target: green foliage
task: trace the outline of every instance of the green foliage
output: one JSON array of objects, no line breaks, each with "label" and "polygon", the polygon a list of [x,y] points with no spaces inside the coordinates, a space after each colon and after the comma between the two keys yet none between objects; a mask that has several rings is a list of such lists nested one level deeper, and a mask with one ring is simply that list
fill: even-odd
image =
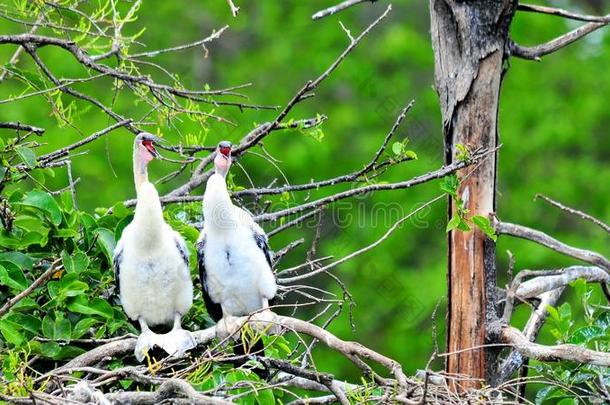
[{"label": "green foliage", "polygon": [[3,229],[0,234],[0,244],[6,251],[0,257],[0,297],[3,301],[21,292],[54,263],[60,263],[50,280],[13,306],[0,320],[0,331],[6,342],[16,352],[23,351],[56,360],[73,357],[84,350],[70,344],[70,340],[86,337],[100,338],[134,330],[119,307],[113,306],[110,296],[113,283],[110,267],[110,257],[114,243],[114,234],[106,228],[114,229],[120,222],[120,218],[109,215],[95,217],[74,209],[70,199],[61,198],[61,202],[44,190],[32,190],[24,194],[17,192],[8,197],[11,211],[15,217],[12,229]]},{"label": "green foliage", "polygon": [[[61,95],[59,90],[1,105],[3,121],[18,121],[46,128],[44,136],[16,142],[15,132],[3,130],[0,135],[0,208],[6,203],[16,217],[0,232],[0,303],[20,292],[47,268],[51,260],[60,259],[63,268],[52,280],[56,297],[50,298],[48,285],[21,301],[1,320],[0,332],[7,342],[2,349],[4,376],[11,376],[7,391],[27,396],[28,380],[20,375],[35,346],[45,351],[47,358],[58,356],[66,341],[36,343],[34,336],[42,336],[42,320],[48,315],[54,326],[60,317],[54,307],[71,322],[71,339],[110,336],[113,323],[117,334],[131,329],[121,322],[122,312],[111,300],[99,296],[111,288],[113,282],[108,260],[112,233],[116,241],[132,212],[116,202],[133,197],[130,150],[132,139],[124,130],[89,145],[87,156],[73,156],[73,173],[82,180],[77,186],[78,211],[68,191],[52,197],[61,208],[61,224],[55,225],[53,211],[19,204],[31,189],[42,192],[66,187],[66,170],[37,168],[26,175],[14,168],[17,164],[35,168],[40,156],[108,126],[108,118],[83,102]],[[497,121],[504,145],[500,152],[498,211],[503,218],[553,231],[557,238],[603,252],[607,249],[607,238],[531,200],[536,192],[552,196],[610,222],[607,94],[610,94],[610,35],[604,30],[536,64],[512,59],[503,84],[501,110]],[[409,179],[443,164],[442,123],[433,86],[433,53],[430,51],[428,6],[425,2],[405,1],[395,3],[393,15],[355,50],[337,74],[316,91],[316,97],[293,111],[295,118],[313,117],[320,111],[330,118],[324,124],[324,142],[318,143],[319,134],[293,136],[297,130],[265,138],[265,149],[282,160],[277,164],[293,184],[357,169],[377,148],[399,110],[414,96],[418,105],[409,113],[404,126],[420,160],[388,173],[388,181]],[[202,34],[229,23],[230,29],[219,41],[208,45],[208,59],[199,46],[178,55],[159,54],[146,60],[161,64],[171,72],[172,77],[152,67],[139,67],[141,74],[178,86],[177,79],[184,79],[191,88],[223,88],[243,83],[254,83],[248,91],[250,101],[283,105],[304,81],[319,73],[346,45],[345,33],[337,25],[339,18],[350,29],[360,28],[384,3],[365,4],[333,17],[311,24],[310,15],[319,6],[306,6],[302,1],[242,2],[239,19],[231,17],[225,1],[186,7],[181,2],[142,2],[135,23],[127,24],[119,39],[123,52],[143,52],[198,40]],[[404,363],[406,372],[412,373],[428,361],[434,343],[428,334],[429,318],[440,297],[445,296],[445,241],[446,207],[434,206],[421,222],[387,240],[373,255],[362,255],[339,269],[358,304],[352,315],[345,312],[329,327],[338,336],[352,336],[351,315],[357,327],[358,341]],[[76,87],[129,116],[157,123],[148,128],[177,145],[215,144],[220,139],[238,140],[255,122],[269,122],[277,112],[221,110],[240,126],[236,129],[195,113],[181,116],[184,119],[170,122],[171,115],[162,107],[147,116],[151,107],[138,97],[151,97],[148,90],[136,85],[127,96],[115,92],[126,88],[120,81],[105,79]],[[402,207],[413,207],[437,194],[438,185],[369,196],[351,205],[348,214],[361,220],[362,226],[334,224],[324,227],[319,254],[339,257],[368,244],[387,229],[374,219],[376,205],[399,202]],[[60,12],[51,12],[48,3],[16,0],[2,6],[11,15],[34,22],[43,6],[50,23],[73,27],[70,38],[96,56],[110,51],[113,38],[88,35],[116,17],[117,21],[135,21],[136,13],[129,11],[136,2],[119,2],[115,17],[109,1],[78,2],[91,19],[62,8]],[[15,47],[0,47],[1,62],[12,74],[2,82],[2,99],[52,87],[24,52],[15,65],[8,65]],[[541,43],[574,27],[559,18],[548,18],[518,12],[510,34],[520,43]],[[517,241],[499,240],[498,253],[510,248],[523,268],[561,266],[568,262],[550,251]],[[58,78],[84,77],[87,75],[64,50],[41,49]],[[282,178],[266,161],[248,153],[241,162],[257,184],[269,184],[275,177]],[[313,352],[319,368],[356,380],[352,367],[321,351]],[[167,213],[171,225],[178,228],[185,217],[199,219],[200,204],[171,207]],[[295,238],[313,236],[309,226],[272,237],[272,248],[279,249]],[[62,289],[62,276],[76,272],[89,289],[81,293]],[[192,318],[195,325],[209,325],[201,302],[195,302]],[[151,163],[151,178],[155,180],[175,169],[168,164]],[[2,33],[24,33],[23,25],[0,19]],[[82,310],[98,297],[113,309],[109,319],[108,306],[96,303],[97,313],[88,314],[68,309]],[[457,216],[451,227],[469,227],[467,215]],[[185,105],[190,111],[219,112],[196,103]],[[233,181],[235,191],[249,182],[241,172]],[[457,177],[441,181],[450,183],[445,192],[457,192]],[[292,195],[281,196],[278,209],[294,202]],[[197,232],[190,227],[179,230],[192,242]],[[123,59],[120,67],[135,73],[135,63]],[[392,158],[399,158],[405,146],[391,146]],[[39,35],[61,35],[57,30],[39,28]],[[540,341],[552,342],[556,337],[544,330]],[[113,207],[113,214],[95,213],[97,207]],[[175,182],[157,185],[161,193],[169,191]],[[438,314],[439,336],[443,336],[443,314]],[[574,316],[581,316],[575,301],[571,300]],[[307,249],[294,249],[299,261]],[[289,256],[283,265],[299,264]],[[62,5],[75,5],[77,0],[65,0]],[[498,270],[507,266],[501,257]],[[179,21],[168,29],[168,21]]]},{"label": "green foliage", "polygon": [[[610,315],[605,304],[593,299],[594,286],[587,284],[585,280],[579,279],[571,284],[582,307],[585,316],[574,316],[571,306],[567,301],[556,308],[548,306],[549,320],[547,327],[554,337],[557,344],[573,344],[583,346],[593,350],[604,352],[610,351]],[[566,362],[549,363],[536,361],[533,365],[535,372],[548,379],[552,384],[542,388],[536,393],[535,400],[536,404],[582,404],[587,403],[591,400],[603,396],[603,392],[600,384],[610,385],[610,370],[606,367]]]}]

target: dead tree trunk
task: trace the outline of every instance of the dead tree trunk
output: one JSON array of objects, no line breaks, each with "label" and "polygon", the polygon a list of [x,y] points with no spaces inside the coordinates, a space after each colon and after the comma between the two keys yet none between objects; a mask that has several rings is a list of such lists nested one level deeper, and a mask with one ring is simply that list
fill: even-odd
[{"label": "dead tree trunk", "polygon": [[[435,82],[442,111],[446,164],[456,159],[456,145],[461,144],[472,150],[479,148],[494,148],[498,144],[497,119],[499,96],[508,40],[508,31],[516,5],[515,0],[430,0],[432,42],[435,55]],[[447,371],[490,381],[494,353],[478,348],[486,343],[486,314],[495,314],[493,294],[495,287],[495,244],[476,228],[470,232],[452,231],[448,236],[448,322],[447,351],[460,353],[447,357]],[[497,156],[493,154],[467,176],[469,168],[458,174],[463,180],[458,194],[469,211],[468,215],[487,215],[495,210],[495,195]],[[474,380],[460,388],[469,388],[480,385]],[[455,212],[455,201],[451,201],[449,215]]]}]

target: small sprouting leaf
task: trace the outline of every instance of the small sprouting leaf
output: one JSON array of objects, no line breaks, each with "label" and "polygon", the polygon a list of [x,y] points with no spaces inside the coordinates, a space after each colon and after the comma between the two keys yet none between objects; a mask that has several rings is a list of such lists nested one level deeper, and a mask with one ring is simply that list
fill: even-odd
[{"label": "small sprouting leaf", "polygon": [[404,155],[410,159],[415,160],[419,159],[418,158],[417,153],[412,150],[408,150],[404,152]]},{"label": "small sprouting leaf", "polygon": [[456,158],[457,160],[462,161],[468,161],[470,158],[470,153],[468,149],[463,145],[458,143],[456,146],[457,151]]},{"label": "small sprouting leaf", "polygon": [[469,225],[464,218],[460,217],[459,216],[460,220],[457,228],[458,229],[465,232],[469,232],[471,229]]},{"label": "small sprouting leaf", "polygon": [[444,177],[440,185],[441,190],[454,197],[454,198],[457,197],[457,190],[458,188],[460,183],[458,177],[454,174],[452,174],[452,175]]},{"label": "small sprouting leaf", "polygon": [[494,229],[491,225],[489,218],[485,216],[480,215],[476,215],[471,218],[473,223],[491,239],[496,242],[497,236]]},{"label": "small sprouting leaf", "polygon": [[36,165],[36,156],[33,150],[27,147],[23,146],[18,146],[14,149],[24,163],[30,168],[34,168]]},{"label": "small sprouting leaf", "polygon": [[448,223],[446,228],[446,232],[450,232],[450,231],[455,229],[459,226],[461,219],[459,216],[455,215],[454,215]]},{"label": "small sprouting leaf", "polygon": [[392,150],[394,154],[398,156],[402,154],[404,147],[402,143],[400,142],[394,142],[392,146]]}]

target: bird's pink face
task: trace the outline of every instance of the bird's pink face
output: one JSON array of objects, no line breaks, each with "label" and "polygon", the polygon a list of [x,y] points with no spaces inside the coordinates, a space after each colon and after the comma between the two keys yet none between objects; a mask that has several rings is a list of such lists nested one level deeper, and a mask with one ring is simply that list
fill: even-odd
[{"label": "bird's pink face", "polygon": [[139,145],[139,150],[142,162],[146,165],[152,160],[159,155],[155,148],[152,140],[142,140]]},{"label": "bird's pink face", "polygon": [[218,148],[216,156],[214,160],[214,163],[217,170],[222,173],[226,173],[231,165],[231,146],[220,146]]}]

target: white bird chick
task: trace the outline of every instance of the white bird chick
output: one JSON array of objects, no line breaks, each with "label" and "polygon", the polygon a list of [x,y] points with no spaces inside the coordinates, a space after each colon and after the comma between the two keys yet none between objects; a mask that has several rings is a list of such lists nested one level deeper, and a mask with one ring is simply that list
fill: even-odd
[{"label": "white bird chick", "polygon": [[203,296],[209,315],[218,322],[223,319],[228,334],[232,334],[229,329],[234,329],[227,324],[231,317],[243,316],[269,307],[269,301],[275,297],[277,286],[272,269],[271,255],[266,234],[248,212],[232,203],[226,184],[226,177],[231,164],[231,144],[225,140],[218,145],[214,161],[215,171],[208,180],[203,200],[204,226],[197,245],[200,277],[203,287]]},{"label": "white bird chick", "polygon": [[[114,252],[115,279],[119,285],[121,303],[126,314],[133,320],[139,322],[141,330],[135,349],[135,356],[140,363],[149,349],[156,345],[161,347],[170,355],[180,355],[197,345],[190,332],[181,328],[181,317],[192,307],[193,295],[193,287],[188,264],[188,252],[184,239],[164,221],[161,204],[156,188],[148,181],[147,168],[148,163],[159,155],[153,144],[159,139],[148,133],[140,133],[136,138],[134,144],[133,164],[137,201],[133,220],[124,230]],[[167,335],[158,335],[150,330],[148,326],[171,324],[173,320],[173,329]]]}]

